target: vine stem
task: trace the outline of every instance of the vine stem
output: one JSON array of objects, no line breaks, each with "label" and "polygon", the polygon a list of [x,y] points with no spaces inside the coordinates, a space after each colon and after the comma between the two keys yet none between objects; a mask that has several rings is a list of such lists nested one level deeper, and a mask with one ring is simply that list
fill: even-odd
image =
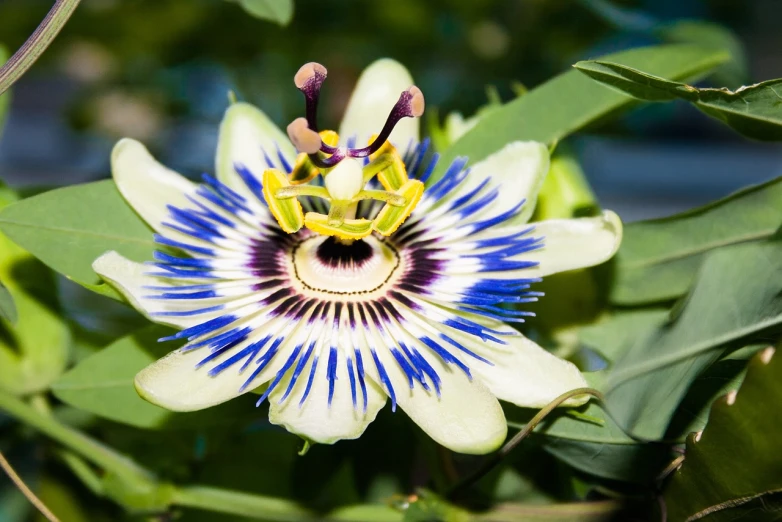
[{"label": "vine stem", "polygon": [[150,473],[130,459],[110,448],[59,422],[53,417],[41,414],[32,407],[7,392],[0,392],[0,409],[19,420],[33,427],[77,453],[99,467],[105,470],[126,478],[149,477]]},{"label": "vine stem", "polygon": [[0,95],[4,92],[23,75],[53,41],[79,4],[81,0],[57,0],[46,16],[33,33],[12,57],[0,69]]},{"label": "vine stem", "polygon": [[452,498],[465,489],[482,478],[487,474],[496,466],[528,436],[543,420],[559,406],[566,401],[571,398],[582,395],[590,395],[598,399],[601,403],[604,402],[604,397],[601,392],[592,388],[579,388],[568,391],[559,396],[542,409],[512,438],[474,472],[458,484],[449,492],[448,497]]},{"label": "vine stem", "polygon": [[50,522],[61,522],[32,491],[24,482],[7,460],[4,455],[0,451],[0,466],[15,485],[35,508]]}]

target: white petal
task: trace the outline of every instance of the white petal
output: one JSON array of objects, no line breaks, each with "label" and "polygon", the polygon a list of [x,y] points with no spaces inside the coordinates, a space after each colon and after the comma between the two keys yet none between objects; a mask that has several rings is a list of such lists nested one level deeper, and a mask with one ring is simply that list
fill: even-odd
[{"label": "white petal", "polygon": [[286,135],[259,109],[247,103],[235,103],[227,109],[220,126],[216,160],[217,179],[251,201],[255,198],[237,173],[234,166],[242,165],[248,168],[259,180],[268,166],[264,156],[264,151],[276,166],[281,167],[277,154],[278,147],[290,164],[295,158],[296,152]]},{"label": "white petal", "polygon": [[[588,386],[582,374],[574,364],[557,357],[507,326],[498,323],[490,325],[495,329],[509,333],[513,336],[503,336],[504,345],[489,341],[483,341],[472,336],[458,335],[459,341],[470,350],[491,362],[493,366],[474,359],[462,358],[475,374],[488,388],[498,398],[522,407],[541,408],[567,391]],[[565,401],[564,406],[577,406],[587,403],[589,396],[579,396]]]},{"label": "white petal", "polygon": [[[297,381],[289,397],[282,404],[278,403],[282,398],[288,386],[287,380],[283,380],[269,396],[270,405],[269,420],[274,424],[281,425],[289,431],[321,444],[332,444],[338,440],[359,438],[386,402],[386,396],[372,381],[366,382],[367,396],[367,409],[364,413],[362,391],[357,389],[357,403],[354,407],[348,373],[341,353],[337,368],[337,378],[331,403],[328,403],[329,383],[326,373],[327,362],[325,357],[320,359],[309,395],[300,407],[299,403],[300,397],[306,387],[307,377],[311,367],[311,360]],[[355,362],[353,368],[355,373]]]},{"label": "white petal", "polygon": [[169,218],[167,205],[186,207],[190,205],[185,195],[195,192],[195,184],[156,161],[142,144],[134,140],[125,138],[121,140],[114,146],[111,157],[112,174],[118,189],[125,199],[144,220],[156,231],[162,233],[170,231],[161,224]]},{"label": "white petal", "polygon": [[240,390],[245,378],[212,377],[208,376],[209,366],[197,367],[198,363],[206,356],[203,350],[176,350],[147,367],[136,375],[134,385],[139,395],[147,401],[172,411],[195,411],[219,404],[231,399],[249,390]]},{"label": "white petal", "polygon": [[463,188],[459,192],[466,193],[488,177],[492,180],[487,189],[499,188],[498,198],[491,204],[492,216],[511,209],[523,200],[527,200],[519,213],[510,223],[526,223],[534,211],[538,194],[548,171],[550,163],[548,149],[544,144],[537,142],[511,142],[502,149],[471,167]]},{"label": "white petal", "polygon": [[139,395],[147,401],[172,411],[195,411],[217,405],[248,392],[270,380],[279,366],[279,360],[277,365],[268,367],[259,374],[250,386],[243,387],[254,369],[252,365],[242,373],[240,364],[234,365],[213,376],[208,374],[213,364],[198,365],[210,353],[205,349],[186,350],[178,349],[147,367],[136,375],[134,385]]},{"label": "white petal", "polygon": [[[465,179],[448,193],[438,198],[426,195],[412,216],[420,216],[428,233],[423,237],[444,237],[462,236],[471,230],[468,225],[488,220],[513,211],[524,201],[523,207],[497,227],[525,224],[533,214],[538,194],[550,166],[548,149],[541,142],[517,142],[511,143],[474,165],[468,167]],[[496,194],[490,202],[478,210],[465,211],[474,203],[486,200]],[[473,194],[469,201],[464,202],[464,197]],[[486,184],[479,192],[474,193],[482,184]]]},{"label": "white petal", "polygon": [[523,277],[540,277],[561,272],[598,265],[612,258],[621,245],[623,227],[620,219],[613,211],[604,211],[602,216],[567,220],[550,220],[536,223],[532,236],[544,236],[544,248],[520,255],[519,259],[539,262],[539,266],[523,270]]},{"label": "white petal", "polygon": [[397,403],[419,427],[438,443],[456,452],[468,454],[484,454],[492,452],[504,442],[507,434],[507,426],[503,411],[497,399],[478,378],[469,379],[461,370],[445,364],[440,358],[435,356],[424,345],[418,345],[418,349],[441,378],[439,398],[434,389],[426,391],[419,384],[410,389],[407,377],[387,350],[381,348],[377,353],[384,366],[393,385]]},{"label": "white petal", "polygon": [[206,316],[154,316],[155,313],[182,310],[185,305],[174,300],[152,299],[144,297],[152,293],[146,286],[152,286],[162,284],[159,279],[144,274],[150,271],[149,266],[131,261],[114,251],[110,251],[104,254],[94,261],[92,265],[93,270],[120,292],[133,307],[155,322],[181,328],[186,328],[204,322]]},{"label": "white petal", "polygon": [[[374,62],[363,71],[352,94],[339,130],[341,141],[356,136],[358,146],[364,146],[371,136],[380,132],[391,110],[403,92],[413,85],[413,80],[407,69],[397,61],[390,59],[382,59]],[[419,140],[419,118],[403,118],[396,126],[390,137],[390,141],[404,152],[411,141],[416,144]]]}]

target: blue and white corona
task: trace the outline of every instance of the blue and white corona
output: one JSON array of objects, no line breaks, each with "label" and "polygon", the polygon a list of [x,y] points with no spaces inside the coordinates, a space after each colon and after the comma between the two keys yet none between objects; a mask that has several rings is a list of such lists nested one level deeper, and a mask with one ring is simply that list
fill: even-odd
[{"label": "blue and white corona", "polygon": [[[576,366],[551,354],[511,327],[529,315],[522,305],[540,297],[533,285],[548,274],[600,264],[614,255],[621,240],[621,221],[610,211],[598,217],[529,223],[537,195],[550,163],[547,146],[530,141],[499,145],[495,153],[474,163],[462,157],[438,169],[438,155],[419,139],[418,118],[424,110],[424,97],[404,67],[388,59],[375,62],[361,75],[338,133],[317,128],[317,109],[320,90],[328,74],[324,66],[309,62],[298,71],[294,82],[306,99],[306,116],[292,121],[285,136],[260,110],[240,102],[228,108],[220,129],[215,175],[194,183],[156,162],[140,142],[121,140],[112,153],[112,174],[122,196],[152,228],[159,247],[154,260],[138,264],[109,251],[94,262],[94,269],[151,320],[180,329],[164,341],[175,343],[172,353],[138,373],[135,383],[141,397],[172,411],[196,411],[256,390],[259,404],[268,399],[270,421],[311,441],[327,444],[360,436],[385,404],[401,409],[437,442],[459,453],[488,453],[502,444],[508,434],[500,400],[527,407],[541,407],[568,390],[587,386]],[[564,404],[576,406],[587,400],[578,397]]]}]

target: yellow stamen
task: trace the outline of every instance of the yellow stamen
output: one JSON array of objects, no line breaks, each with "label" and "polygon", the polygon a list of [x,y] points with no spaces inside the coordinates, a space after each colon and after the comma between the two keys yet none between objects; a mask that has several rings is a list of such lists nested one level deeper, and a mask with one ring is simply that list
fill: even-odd
[{"label": "yellow stamen", "polygon": [[395,232],[402,223],[407,219],[421,199],[424,189],[424,184],[418,180],[408,180],[405,184],[396,191],[395,194],[404,198],[407,203],[403,206],[395,206],[389,203],[384,206],[373,221],[373,229],[380,234],[387,236]]},{"label": "yellow stamen", "polygon": [[301,229],[304,224],[304,216],[302,207],[296,198],[289,198],[281,199],[275,196],[279,190],[291,186],[286,175],[277,169],[267,169],[263,175],[263,194],[271,212],[283,230],[287,233],[294,233]]},{"label": "yellow stamen", "polygon": [[345,219],[341,225],[337,226],[330,225],[328,216],[321,214],[312,212],[308,212],[304,218],[304,222],[305,226],[314,232],[329,236],[335,236],[341,240],[346,241],[350,241],[357,240],[370,235],[373,229],[373,222],[366,219]]}]

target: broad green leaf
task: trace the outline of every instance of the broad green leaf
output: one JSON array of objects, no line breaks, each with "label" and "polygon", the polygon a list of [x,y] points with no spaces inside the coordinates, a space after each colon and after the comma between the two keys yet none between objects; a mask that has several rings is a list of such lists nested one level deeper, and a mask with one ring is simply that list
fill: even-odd
[{"label": "broad green leaf", "polygon": [[[745,377],[747,365],[747,357],[736,358],[731,354],[710,366],[694,380],[680,404],[666,432],[666,439],[684,440],[689,433],[702,430],[706,426],[712,403],[718,398],[730,392],[739,388]],[[766,347],[765,345],[754,345],[738,351],[735,355],[746,350],[753,354]]]},{"label": "broad green leaf", "polygon": [[760,140],[782,140],[782,79],[771,80],[732,91],[726,88],[719,89],[707,88],[700,89],[625,65],[607,60],[579,61],[574,67],[586,75],[611,88],[645,101],[667,101],[675,99],[682,99],[690,102],[703,112],[719,120],[745,136]]},{"label": "broad green leaf", "polygon": [[[436,180],[457,156],[468,156],[473,163],[488,156],[510,142],[517,140],[533,140],[551,144],[561,140],[570,134],[610,114],[630,106],[632,100],[623,95],[596,85],[577,71],[568,71],[548,81],[519,98],[488,114],[443,154],[434,175]],[[728,57],[726,52],[686,45],[665,45],[631,50],[606,56],[602,59],[646,70],[666,78],[687,79],[701,77],[725,61]]]},{"label": "broad green leaf", "polygon": [[644,101],[669,101],[681,98],[690,101],[698,100],[697,88],[677,82],[668,80],[654,75],[648,74],[636,69],[601,60],[581,61],[573,65],[577,70],[615,90],[620,93],[624,93]]},{"label": "broad green leaf", "polygon": [[[670,452],[664,447],[649,445],[630,438],[622,430],[605,412],[600,405],[590,402],[587,406],[578,410],[581,414],[599,420],[602,424],[572,417],[566,412],[555,412],[535,432],[535,437],[545,450],[569,465],[587,474],[609,479],[639,483],[648,483],[660,472]],[[595,455],[600,455],[600,459],[595,459]]]},{"label": "broad green leaf", "polygon": [[215,408],[193,413],[174,413],[154,405],[144,400],[136,393],[133,382],[137,372],[174,349],[170,343],[157,343],[158,339],[171,331],[157,325],[145,328],[134,334],[124,337],[97,353],[87,358],[59,378],[52,386],[52,391],[62,401],[75,407],[118,422],[142,428],[172,428],[195,427],[209,424],[230,422],[244,413],[250,415],[255,412],[252,402],[239,400]]},{"label": "broad green leaf", "polygon": [[689,294],[680,305],[675,318],[639,339],[609,373],[605,386],[608,410],[622,427],[635,435],[650,439],[659,439],[664,435],[670,420],[693,380],[708,366],[717,360],[728,344],[739,342],[765,330],[782,324],[782,243],[772,241],[750,243],[717,250],[707,256]]},{"label": "broad green leaf", "polygon": [[[65,369],[71,340],[69,330],[64,320],[59,314],[52,296],[57,292],[52,272],[0,233],[0,278],[3,282],[2,292],[9,298],[15,309],[17,319],[12,324],[4,314],[0,314],[0,388],[15,394],[27,394],[45,390]],[[10,191],[4,189],[0,197],[0,210],[14,197]]]},{"label": "broad green leaf", "polygon": [[765,521],[778,520],[782,511],[779,496],[782,491],[782,469],[779,457],[779,434],[782,430],[782,419],[778,414],[778,407],[782,400],[782,357],[769,349],[754,357],[749,366],[746,377],[737,394],[724,397],[713,404],[708,424],[702,433],[691,435],[687,441],[684,462],[668,483],[664,494],[670,522],[741,520]]},{"label": "broad green leaf", "polygon": [[782,177],[764,184],[744,189],[728,197],[705,206],[666,218],[633,223],[626,225],[622,244],[615,260],[616,265],[615,280],[612,286],[610,300],[615,303],[625,305],[637,304],[674,299],[687,291],[705,254],[713,249],[738,243],[768,238],[772,236],[782,223]]},{"label": "broad green leaf", "polygon": [[579,329],[579,338],[581,342],[597,351],[610,362],[617,361],[636,339],[662,323],[669,315],[668,310],[654,308],[648,309],[618,312],[597,322]]},{"label": "broad green leaf", "polygon": [[132,260],[139,262],[152,259],[154,247],[153,234],[141,220],[124,201],[111,180],[107,180],[53,190],[18,202],[0,211],[0,229],[14,241],[56,271],[94,291],[117,297],[116,293],[107,285],[99,283],[99,279],[91,267],[94,260],[106,251],[113,250]]},{"label": "broad green leaf", "polygon": [[293,16],[293,0],[232,0],[237,2],[250,14],[257,18],[274,22],[280,25],[285,26],[289,24]]},{"label": "broad green leaf", "polygon": [[0,282],[0,318],[4,319],[13,325],[18,321],[18,313],[12,295],[8,289]]}]

